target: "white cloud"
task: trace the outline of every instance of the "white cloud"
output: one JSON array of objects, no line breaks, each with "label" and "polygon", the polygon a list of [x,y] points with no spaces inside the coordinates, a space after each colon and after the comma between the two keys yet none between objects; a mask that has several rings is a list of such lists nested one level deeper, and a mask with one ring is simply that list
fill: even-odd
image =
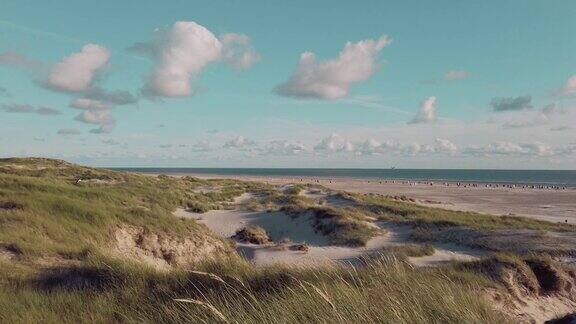
[{"label": "white cloud", "polygon": [[379,152],[382,145],[382,144],[374,139],[370,138],[362,143],[357,149],[358,152],[364,154],[375,154]]},{"label": "white cloud", "polygon": [[454,154],[458,151],[458,147],[453,143],[447,139],[437,138],[435,141],[434,151],[437,153],[443,153]]},{"label": "white cloud", "polygon": [[139,43],[131,48],[152,55],[155,61],[155,65],[144,89],[147,94],[153,96],[176,97],[189,96],[193,94],[192,81],[198,78],[202,71],[210,64],[218,60],[222,59],[236,67],[243,69],[250,67],[258,58],[256,51],[252,48],[250,39],[245,35],[231,33],[223,35],[221,41],[212,32],[203,26],[191,21],[178,21],[169,30],[161,30],[156,33],[157,38],[155,43]]},{"label": "white cloud", "polygon": [[327,137],[322,139],[318,144],[314,146],[314,151],[321,152],[334,152],[338,150],[341,146],[342,145],[338,143],[342,140],[340,138],[337,134],[333,133],[331,135]]},{"label": "white cloud", "polygon": [[534,142],[536,143],[524,144],[522,146],[526,151],[527,149],[527,154],[539,156],[550,156],[556,154],[553,151],[552,147],[544,143],[538,142]]},{"label": "white cloud", "polygon": [[354,152],[356,150],[356,146],[352,143],[348,141],[347,141],[341,146],[340,150],[344,152]]},{"label": "white cloud", "polygon": [[74,53],[66,57],[61,61],[53,66],[48,76],[46,83],[50,87],[58,90],[72,92],[79,92],[87,90],[91,85],[98,70],[105,66],[110,56],[109,52],[105,47],[94,44],[86,44],[80,52]]},{"label": "white cloud", "polygon": [[81,113],[75,117],[75,120],[85,123],[99,125],[100,127],[96,129],[93,129],[89,132],[98,134],[101,133],[108,133],[112,131],[116,125],[115,121],[108,110],[86,110]]},{"label": "white cloud", "polygon": [[447,72],[446,72],[443,78],[447,81],[461,80],[466,78],[470,75],[469,74],[467,71],[461,70],[451,70]]},{"label": "white cloud", "polygon": [[390,39],[385,35],[376,40],[363,40],[356,43],[348,42],[337,58],[324,61],[318,61],[313,53],[309,52],[305,52],[301,54],[297,68],[288,81],[280,85],[276,88],[276,92],[282,95],[301,98],[332,99],[336,99],[346,97],[349,93],[349,89],[352,84],[367,80],[378,68],[377,56],[382,49],[390,43]]},{"label": "white cloud", "polygon": [[263,151],[264,154],[279,155],[295,155],[303,153],[307,151],[307,149],[305,145],[299,142],[294,143],[284,140],[275,140],[269,142],[266,146]]},{"label": "white cloud", "polygon": [[113,121],[110,115],[109,111],[86,110],[76,117],[76,120],[92,124],[107,124]]},{"label": "white cloud", "polygon": [[226,142],[223,147],[225,148],[229,148],[244,149],[255,145],[254,141],[249,140],[242,136],[237,136],[237,137],[233,139]]},{"label": "white cloud", "polygon": [[547,144],[539,142],[527,143],[520,144],[504,141],[499,141],[483,146],[470,146],[463,151],[467,154],[492,156],[496,155],[515,156],[535,156],[542,157],[556,155],[562,152],[561,151],[556,150]]},{"label": "white cloud", "polygon": [[236,68],[241,69],[249,69],[253,64],[259,60],[259,56],[253,47],[250,39],[247,35],[232,33],[221,35],[220,40],[222,43],[222,59]]},{"label": "white cloud", "polygon": [[409,123],[430,123],[436,121],[437,117],[436,116],[436,96],[430,96],[425,100],[421,103],[419,112],[417,114]]},{"label": "white cloud", "polygon": [[96,100],[89,99],[85,98],[76,98],[70,103],[70,107],[87,110],[106,110],[111,108],[111,106],[107,103]]},{"label": "white cloud", "polygon": [[564,96],[572,96],[576,95],[576,75],[571,75],[566,81],[563,87],[557,91],[557,95]]}]

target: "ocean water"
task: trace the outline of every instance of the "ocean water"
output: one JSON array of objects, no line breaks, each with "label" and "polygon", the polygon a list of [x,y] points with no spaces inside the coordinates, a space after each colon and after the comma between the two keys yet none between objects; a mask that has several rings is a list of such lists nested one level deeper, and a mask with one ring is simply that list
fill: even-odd
[{"label": "ocean water", "polygon": [[117,170],[148,173],[181,174],[203,174],[226,175],[267,176],[312,177],[336,177],[403,180],[424,180],[458,182],[505,183],[511,184],[556,185],[576,187],[576,170],[479,170],[467,169],[463,170],[453,169],[323,169],[313,168],[309,169],[301,168],[114,168]]}]

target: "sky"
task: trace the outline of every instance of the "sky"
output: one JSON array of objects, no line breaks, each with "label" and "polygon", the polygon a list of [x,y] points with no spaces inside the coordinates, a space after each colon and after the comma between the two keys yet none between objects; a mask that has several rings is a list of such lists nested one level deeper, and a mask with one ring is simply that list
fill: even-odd
[{"label": "sky", "polygon": [[23,156],[51,157],[94,166],[157,167],[258,167],[540,169],[576,169],[576,2],[560,0],[440,1],[164,1],[2,0],[0,10],[0,157]]}]

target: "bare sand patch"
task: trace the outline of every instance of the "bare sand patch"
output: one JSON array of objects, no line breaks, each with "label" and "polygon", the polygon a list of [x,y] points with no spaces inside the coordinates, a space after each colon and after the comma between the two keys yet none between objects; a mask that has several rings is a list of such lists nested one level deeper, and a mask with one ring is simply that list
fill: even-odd
[{"label": "bare sand patch", "polygon": [[[239,230],[247,226],[259,226],[265,229],[273,243],[261,245],[245,243],[236,243],[238,252],[256,265],[263,265],[277,263],[293,265],[319,265],[332,262],[342,262],[355,263],[363,256],[373,254],[385,247],[389,246],[406,244],[408,241],[410,226],[400,226],[385,222],[375,222],[371,225],[387,230],[385,234],[378,235],[369,240],[365,247],[348,247],[331,245],[328,237],[315,232],[312,223],[312,215],[306,214],[295,217],[279,211],[269,212],[251,212],[236,210],[213,210],[203,214],[190,213],[183,209],[178,209],[175,213],[176,217],[192,218],[201,222],[218,235],[225,238],[230,238]],[[409,258],[410,262],[417,266],[435,266],[453,260],[475,260],[480,253],[468,249],[460,248],[454,245],[439,245],[439,249],[431,256]],[[308,250],[302,251],[288,248],[288,244],[306,244]],[[290,243],[279,243],[283,241]]]}]

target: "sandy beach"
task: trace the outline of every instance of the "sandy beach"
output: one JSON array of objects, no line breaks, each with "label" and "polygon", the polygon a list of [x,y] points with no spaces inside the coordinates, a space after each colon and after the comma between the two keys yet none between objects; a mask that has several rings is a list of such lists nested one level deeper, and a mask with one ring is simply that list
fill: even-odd
[{"label": "sandy beach", "polygon": [[485,183],[477,186],[464,185],[458,186],[454,183],[448,184],[441,182],[430,183],[385,180],[377,179],[304,177],[260,176],[230,175],[204,174],[175,174],[170,175],[185,176],[185,175],[208,179],[224,178],[231,179],[259,181],[278,185],[290,183],[307,183],[318,184],[332,189],[363,193],[371,193],[395,196],[404,196],[415,199],[418,203],[430,206],[457,210],[478,212],[499,215],[515,215],[556,222],[576,223],[576,189],[568,188],[563,190],[530,188],[487,187]]}]

